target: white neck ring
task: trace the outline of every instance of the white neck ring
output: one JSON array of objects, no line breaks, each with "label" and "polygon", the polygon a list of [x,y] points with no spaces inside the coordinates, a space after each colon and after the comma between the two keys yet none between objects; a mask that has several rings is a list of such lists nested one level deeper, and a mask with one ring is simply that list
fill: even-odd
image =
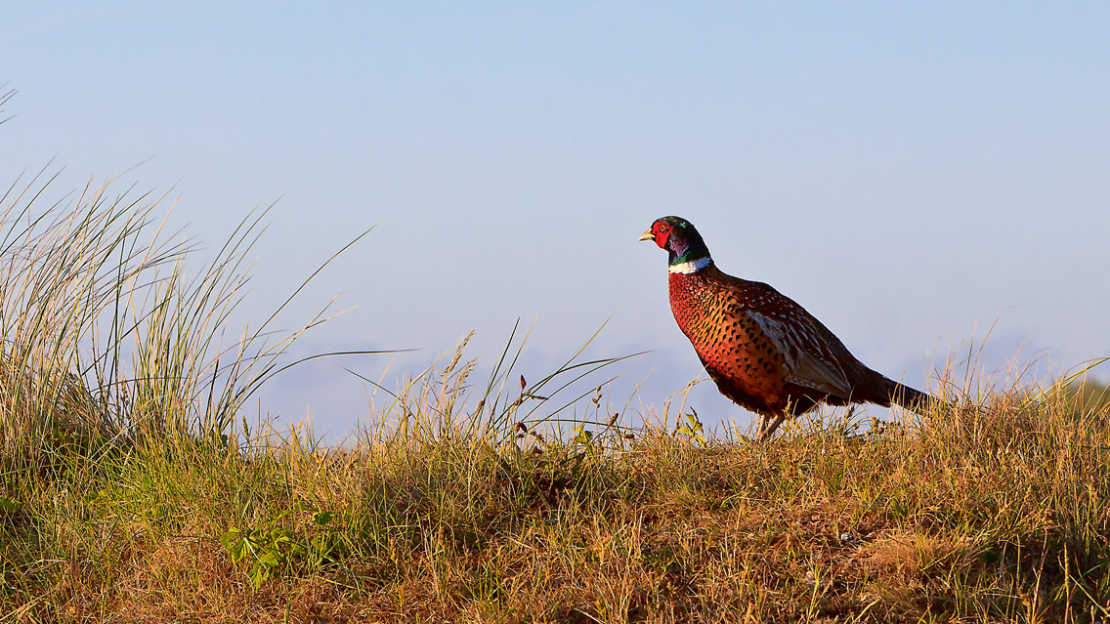
[{"label": "white neck ring", "polygon": [[669,273],[691,274],[707,267],[712,263],[711,257],[704,257],[689,261],[680,263],[669,266]]}]

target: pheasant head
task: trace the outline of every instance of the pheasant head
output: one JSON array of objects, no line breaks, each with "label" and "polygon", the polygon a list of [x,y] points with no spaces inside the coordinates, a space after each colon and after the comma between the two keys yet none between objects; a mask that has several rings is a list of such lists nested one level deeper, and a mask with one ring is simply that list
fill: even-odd
[{"label": "pheasant head", "polygon": [[667,216],[656,220],[650,229],[639,237],[639,241],[651,240],[669,253],[669,271],[673,273],[694,273],[710,265],[712,261],[708,250],[700,234],[691,223],[679,217]]}]

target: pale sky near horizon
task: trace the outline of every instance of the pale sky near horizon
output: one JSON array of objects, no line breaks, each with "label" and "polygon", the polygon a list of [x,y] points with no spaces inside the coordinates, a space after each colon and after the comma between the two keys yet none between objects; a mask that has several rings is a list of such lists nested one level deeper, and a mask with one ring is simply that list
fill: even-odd
[{"label": "pale sky near horizon", "polygon": [[[674,2],[459,3],[61,2],[6,2],[0,27],[0,84],[17,91],[0,126],[0,184],[47,165],[66,168],[54,188],[59,196],[92,178],[172,191],[175,226],[214,249],[253,208],[277,201],[259,247],[242,318],[257,323],[321,262],[365,228],[378,227],[315,281],[285,325],[341,292],[339,307],[358,307],[305,339],[294,353],[373,348],[419,348],[394,360],[385,383],[396,386],[395,371],[420,371],[473,329],[478,332],[467,354],[487,362],[498,354],[516,319],[535,327],[521,373],[539,379],[612,317],[589,354],[601,357],[651,351],[621,368],[612,399],[620,404],[638,381],[643,402],[655,405],[702,373],[696,357],[669,314],[663,251],[635,240],[659,215],[678,214],[697,224],[723,271],[770,283],[817,315],[869,366],[918,387],[928,385],[932,367],[995,327],[983,362],[989,368],[1032,365],[1043,376],[1110,353],[1108,266],[1110,262],[1110,5],[1098,2],[776,3]],[[344,366],[377,380],[390,359],[321,361],[286,375],[262,393],[262,410],[293,422],[311,412],[318,431],[339,437],[367,414],[362,385]],[[691,397],[707,421],[747,418],[705,383]]]}]

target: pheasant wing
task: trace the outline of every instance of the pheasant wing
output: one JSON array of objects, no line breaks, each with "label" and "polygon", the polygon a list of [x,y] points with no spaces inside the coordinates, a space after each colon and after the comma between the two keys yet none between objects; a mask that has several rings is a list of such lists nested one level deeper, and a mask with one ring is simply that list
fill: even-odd
[{"label": "pheasant wing", "polygon": [[769,340],[783,356],[784,376],[785,381],[821,392],[844,398],[850,397],[852,389],[844,369],[837,362],[837,347],[846,351],[842,345],[830,343],[823,334],[830,333],[804,311],[798,313],[796,304],[776,292],[777,297],[772,299],[773,303],[789,305],[774,306],[779,310],[765,310],[759,311],[749,308],[745,311],[758,325]]}]

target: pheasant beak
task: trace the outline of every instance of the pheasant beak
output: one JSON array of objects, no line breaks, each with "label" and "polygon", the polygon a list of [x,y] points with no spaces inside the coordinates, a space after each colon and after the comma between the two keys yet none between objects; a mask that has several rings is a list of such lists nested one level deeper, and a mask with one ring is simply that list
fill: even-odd
[{"label": "pheasant beak", "polygon": [[655,233],[651,230],[649,230],[640,235],[637,242],[650,241],[655,241]]}]

